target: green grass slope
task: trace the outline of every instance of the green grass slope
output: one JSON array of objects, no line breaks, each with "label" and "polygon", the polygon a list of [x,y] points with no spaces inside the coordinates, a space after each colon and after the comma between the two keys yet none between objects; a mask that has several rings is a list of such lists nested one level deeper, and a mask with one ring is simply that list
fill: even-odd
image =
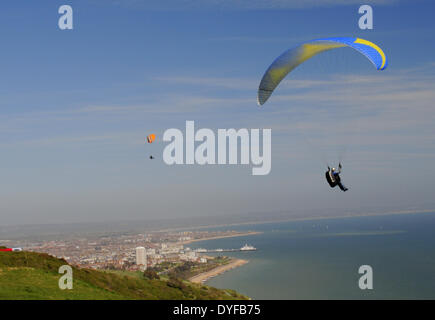
[{"label": "green grass slope", "polygon": [[230,299],[248,299],[232,290],[223,290],[179,280],[151,280],[127,273],[119,273],[100,271],[88,269],[80,269],[73,267],[73,290],[59,290],[58,282],[61,276],[58,272],[60,266],[67,264],[64,260],[53,257],[46,254],[30,252],[0,252],[0,299],[135,299],[209,299],[213,300]]}]

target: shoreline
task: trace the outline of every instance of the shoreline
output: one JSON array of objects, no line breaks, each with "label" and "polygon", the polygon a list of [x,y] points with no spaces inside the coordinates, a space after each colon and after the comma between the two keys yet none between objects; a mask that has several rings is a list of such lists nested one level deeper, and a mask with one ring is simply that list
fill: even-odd
[{"label": "shoreline", "polygon": [[225,272],[241,266],[244,265],[249,262],[248,260],[232,258],[230,262],[227,264],[219,266],[211,270],[201,273],[190,278],[188,280],[193,283],[197,283],[202,284],[212,278],[221,274]]},{"label": "shoreline", "polygon": [[[227,227],[249,225],[257,225],[277,223],[284,222],[293,222],[306,221],[321,220],[334,219],[355,218],[370,217],[383,216],[400,215],[413,214],[434,213],[435,209],[424,209],[420,210],[400,210],[381,212],[375,212],[356,214],[326,216],[297,217],[281,218],[276,219],[260,221],[252,221],[240,222],[206,225],[199,226],[187,228],[188,227],[181,227],[159,230],[160,232],[189,230],[188,231],[194,230]],[[197,241],[203,241],[198,239]]]},{"label": "shoreline", "polygon": [[178,242],[178,243],[183,245],[190,244],[190,243],[203,241],[220,239],[237,237],[246,236],[248,236],[261,234],[264,232],[256,231],[250,231],[252,232],[247,232],[234,234],[228,235],[216,236],[205,238],[198,239],[194,239]]}]

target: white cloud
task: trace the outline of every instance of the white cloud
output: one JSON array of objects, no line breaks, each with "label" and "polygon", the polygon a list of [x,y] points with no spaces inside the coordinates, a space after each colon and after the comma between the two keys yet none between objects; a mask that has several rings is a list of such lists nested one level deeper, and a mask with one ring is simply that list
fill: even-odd
[{"label": "white cloud", "polygon": [[196,76],[198,77],[190,76],[168,76],[162,77],[156,77],[155,80],[168,83],[176,84],[204,86],[217,87],[232,89],[242,89],[251,90],[257,86],[259,82],[255,79],[239,78],[230,77],[226,78],[222,77],[210,77]]},{"label": "white cloud", "polygon": [[[432,106],[435,99],[435,76],[432,63],[421,68],[386,72],[377,72],[370,75],[333,75],[329,78],[319,80],[295,79],[284,80],[266,105],[260,108],[254,103],[258,79],[244,78],[171,75],[154,79],[162,82],[167,88],[167,94],[148,97],[149,102],[135,105],[91,105],[73,109],[54,112],[34,112],[27,114],[8,115],[0,118],[0,130],[4,131],[20,128],[24,130],[30,126],[35,133],[35,138],[22,137],[14,132],[0,143],[26,143],[46,145],[66,143],[74,144],[105,143],[132,143],[137,135],[142,138],[139,126],[132,128],[111,129],[113,123],[130,123],[138,119],[143,119],[144,127],[150,127],[147,119],[167,119],[152,127],[161,130],[168,128],[170,122],[182,125],[188,119],[198,120],[203,119],[208,125],[218,127],[271,127],[279,139],[279,135],[289,138],[306,133],[314,142],[319,143],[329,137],[341,136],[341,143],[356,142],[360,146],[396,146],[426,148],[431,146],[435,121],[435,111]],[[62,123],[70,127],[75,125],[82,128],[82,132],[52,132],[53,136],[38,136],[39,128],[52,126],[56,123]],[[185,90],[184,86],[196,90]],[[206,92],[201,92],[202,88],[207,88]],[[325,125],[334,122],[331,126]]]}]

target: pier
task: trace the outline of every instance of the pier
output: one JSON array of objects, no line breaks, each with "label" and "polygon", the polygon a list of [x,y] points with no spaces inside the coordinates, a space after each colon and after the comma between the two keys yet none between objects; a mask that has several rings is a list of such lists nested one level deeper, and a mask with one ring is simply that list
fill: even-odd
[{"label": "pier", "polygon": [[200,248],[195,250],[195,252],[200,253],[211,253],[230,252],[249,251],[255,251],[257,250],[255,247],[247,245],[237,249],[220,249],[222,248],[214,249],[206,249]]}]

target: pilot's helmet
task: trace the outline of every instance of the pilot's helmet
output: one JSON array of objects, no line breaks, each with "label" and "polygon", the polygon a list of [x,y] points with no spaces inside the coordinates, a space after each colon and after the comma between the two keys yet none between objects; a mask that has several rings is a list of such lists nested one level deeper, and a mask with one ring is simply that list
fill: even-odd
[{"label": "pilot's helmet", "polygon": [[337,169],[333,168],[332,167],[332,171],[335,171]]}]

